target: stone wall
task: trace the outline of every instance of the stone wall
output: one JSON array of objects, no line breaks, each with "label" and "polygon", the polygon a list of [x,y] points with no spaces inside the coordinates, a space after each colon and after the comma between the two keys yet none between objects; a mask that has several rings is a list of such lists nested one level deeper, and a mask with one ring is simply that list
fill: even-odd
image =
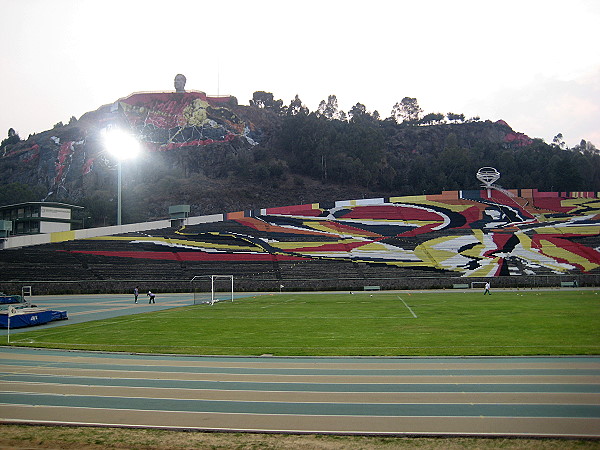
[{"label": "stone wall", "polygon": [[[454,285],[464,285],[479,281],[491,281],[492,288],[529,288],[560,287],[562,281],[576,281],[579,287],[589,287],[600,286],[600,274],[587,275],[563,276],[558,275],[540,276],[496,277],[492,279],[481,278],[439,277],[360,278],[287,279],[283,282],[275,280],[234,279],[234,290],[240,292],[278,292],[282,283],[284,291],[360,291],[366,286],[378,286],[384,290],[454,289]],[[23,286],[31,286],[33,295],[86,294],[108,294],[131,293],[135,286],[139,286],[141,293],[150,290],[158,293],[181,292],[194,292],[190,280],[91,280],[69,281],[23,281],[0,282],[0,292],[11,295],[20,294]]]}]

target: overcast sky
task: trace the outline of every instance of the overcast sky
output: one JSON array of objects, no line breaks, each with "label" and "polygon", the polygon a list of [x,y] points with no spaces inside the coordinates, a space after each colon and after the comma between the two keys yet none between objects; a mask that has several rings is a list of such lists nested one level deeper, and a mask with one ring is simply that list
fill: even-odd
[{"label": "overcast sky", "polygon": [[266,90],[288,104],[297,93],[312,112],[327,95],[336,94],[341,109],[347,111],[358,102],[388,118],[394,104],[406,96],[416,98],[424,112],[461,113],[495,121],[502,118],[516,130],[549,142],[560,132],[570,147],[585,139],[600,147],[600,1],[594,0],[453,0],[403,1],[305,0],[301,2],[246,0],[181,0],[173,2],[154,0],[0,0],[0,137],[4,138],[11,126],[23,137],[44,130],[137,91],[173,91],[173,78],[178,72],[187,75],[186,89],[236,96],[240,104],[247,104],[254,91]]}]

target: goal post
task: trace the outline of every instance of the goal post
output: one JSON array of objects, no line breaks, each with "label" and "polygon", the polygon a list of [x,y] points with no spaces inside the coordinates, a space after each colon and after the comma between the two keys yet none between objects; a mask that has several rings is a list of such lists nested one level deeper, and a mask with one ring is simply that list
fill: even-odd
[{"label": "goal post", "polygon": [[229,301],[233,302],[234,298],[234,279],[233,275],[203,275],[199,276],[194,276],[191,280],[191,286],[194,298],[194,305],[201,304],[208,304],[212,305],[217,302],[224,301]]},{"label": "goal post", "polygon": [[32,302],[30,301],[32,294],[32,286],[22,286],[21,293],[21,301],[25,303],[27,306]]},{"label": "goal post", "polygon": [[485,286],[487,282],[485,281],[473,281],[475,282],[471,282],[471,289],[477,289],[477,288],[481,289],[485,288]]}]

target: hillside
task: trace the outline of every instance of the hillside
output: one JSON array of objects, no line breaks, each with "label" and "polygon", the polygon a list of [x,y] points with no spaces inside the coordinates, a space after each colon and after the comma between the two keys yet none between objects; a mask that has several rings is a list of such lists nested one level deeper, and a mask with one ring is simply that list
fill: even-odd
[{"label": "hillside", "polygon": [[347,198],[383,197],[479,188],[475,175],[479,167],[494,166],[502,173],[501,185],[513,188],[535,188],[552,191],[600,191],[600,157],[593,147],[565,150],[515,131],[507,123],[464,119],[457,114],[447,121],[443,115],[427,115],[421,120],[383,120],[356,105],[347,117],[331,116],[325,109],[310,113],[297,97],[286,109],[275,102],[252,100],[250,106],[239,105],[234,97],[209,97],[201,91],[181,93],[149,93],[133,94],[70,121],[22,140],[12,131],[0,146],[1,204],[32,200],[53,200],[86,206],[87,225],[103,225],[115,223],[116,163],[103,147],[102,134],[107,127],[121,127],[130,131],[143,143],[144,153],[138,160],[123,163],[123,219],[125,223],[166,217],[169,204],[190,204],[195,215],[307,203],[327,202]]}]

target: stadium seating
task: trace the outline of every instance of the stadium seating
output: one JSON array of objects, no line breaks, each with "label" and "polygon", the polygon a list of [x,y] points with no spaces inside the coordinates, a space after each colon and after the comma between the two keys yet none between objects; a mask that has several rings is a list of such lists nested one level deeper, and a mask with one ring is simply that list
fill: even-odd
[{"label": "stadium seating", "polygon": [[359,289],[364,286],[377,285],[383,288],[428,287],[448,287],[474,280],[496,277],[506,284],[545,282],[559,284],[561,276],[578,276],[595,282],[600,274],[600,211],[596,197],[560,196],[529,190],[517,198],[498,191],[489,199],[485,191],[462,191],[440,195],[338,202],[330,205],[304,205],[228,214],[228,220],[186,226],[182,229],[166,228],[4,250],[0,250],[0,282],[79,282],[84,290],[85,281],[107,283],[122,281],[128,286],[140,280],[161,280],[184,291],[194,275],[233,275],[240,289],[277,289],[280,285],[298,289]]}]

